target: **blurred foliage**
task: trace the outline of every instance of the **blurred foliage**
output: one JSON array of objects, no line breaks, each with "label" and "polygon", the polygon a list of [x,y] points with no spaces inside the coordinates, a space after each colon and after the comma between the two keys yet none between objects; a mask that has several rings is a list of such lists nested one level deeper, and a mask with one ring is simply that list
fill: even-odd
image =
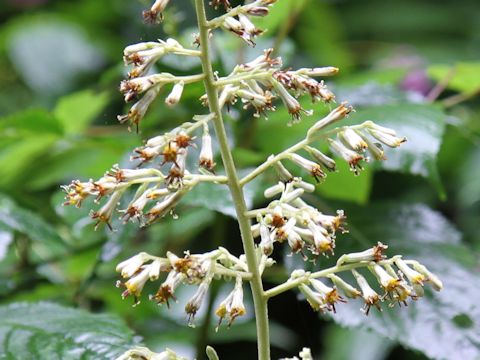
[{"label": "blurred foliage", "polygon": [[[242,359],[255,357],[255,329],[251,303],[248,316],[229,330],[213,331],[215,321],[207,310],[198,316],[196,329],[187,327],[181,304],[174,304],[169,311],[145,301],[133,309],[115,287],[115,263],[140,251],[156,253],[209,250],[221,244],[238,254],[242,250],[228,192],[220,187],[199,186],[178,208],[179,220],[169,219],[139,231],[135,224],[114,223],[115,231],[93,231],[86,203],[82,209],[63,207],[59,186],[77,178],[84,180],[99,177],[115,163],[130,167],[131,149],[147,138],[189,119],[191,114],[204,112],[196,99],[203,93],[201,87],[188,87],[181,106],[168,110],[158,100],[141,125],[141,133],[134,135],[118,124],[115,116],[125,111],[117,85],[126,73],[121,56],[123,47],[135,42],[172,36],[189,45],[196,24],[191,1],[171,1],[163,28],[143,25],[140,14],[147,1],[99,0],[5,0],[0,11],[0,298],[0,359],[46,359],[50,350],[63,359],[109,359],[136,340],[122,323],[126,323],[154,351],[168,346],[187,356],[201,358],[206,343],[213,345],[223,359]],[[392,255],[398,251],[426,263],[444,280],[445,290],[409,307],[363,316],[355,302],[339,307],[336,316],[319,319],[291,292],[271,301],[273,357],[293,355],[303,346],[309,346],[319,358],[334,359],[477,359],[480,353],[479,260],[480,174],[480,21],[480,6],[477,0],[387,2],[378,0],[352,1],[280,0],[268,18],[257,20],[268,31],[255,49],[247,49],[229,34],[215,34],[216,66],[224,74],[237,62],[259,54],[264,47],[275,46],[288,66],[340,65],[342,74],[328,81],[340,101],[349,100],[358,110],[348,121],[376,120],[407,136],[410,141],[381,164],[372,163],[358,178],[346,169],[330,175],[310,200],[327,212],[343,207],[349,218],[350,234],[338,238],[337,253],[365,248],[378,240],[389,244]],[[317,111],[314,117],[287,128],[287,114],[280,108],[265,122],[233,108],[228,127],[239,169],[255,166],[267,156],[298,140],[310,124],[327,111],[324,105],[304,105]],[[275,252],[275,257],[284,267],[266,274],[268,286],[276,284],[299,259]],[[198,62],[178,62],[166,56],[158,68],[180,74],[200,71]],[[249,204],[262,205],[262,191],[274,178],[270,172],[247,189]],[[217,303],[218,294],[229,290],[219,286],[210,296],[210,308]],[[326,266],[335,259],[322,259],[316,266]]]}]

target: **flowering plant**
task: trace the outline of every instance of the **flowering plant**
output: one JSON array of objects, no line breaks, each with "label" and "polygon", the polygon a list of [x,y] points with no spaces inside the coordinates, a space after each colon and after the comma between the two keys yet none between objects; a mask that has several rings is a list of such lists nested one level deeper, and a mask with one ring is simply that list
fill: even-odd
[{"label": "flowering plant", "polygon": [[[382,310],[381,303],[405,305],[409,299],[415,300],[424,296],[424,285],[429,284],[436,290],[442,290],[442,282],[420,262],[397,255],[387,256],[388,245],[380,243],[366,250],[341,255],[334,266],[311,271],[300,268],[293,271],[288,279],[273,288],[265,289],[262,277],[266,269],[276,265],[271,256],[276,246],[288,246],[293,256],[318,263],[318,258],[335,256],[336,234],[348,232],[343,211],[339,210],[334,214],[325,214],[304,200],[305,195],[314,191],[316,184],[325,181],[328,172],[336,171],[336,161],[345,161],[356,176],[370,160],[386,161],[383,146],[395,148],[407,141],[392,129],[381,126],[370,120],[349,127],[340,123],[355,110],[345,102],[333,107],[335,96],[320,79],[334,75],[340,70],[331,66],[293,70],[282,66],[282,58],[274,56],[274,49],[268,49],[251,61],[235,66],[229,74],[220,77],[212,67],[210,39],[218,28],[239,37],[252,47],[262,31],[254,25],[251,18],[268,16],[270,7],[275,5],[276,0],[257,0],[245,5],[232,8],[228,0],[210,1],[209,6],[225,9],[225,13],[210,20],[206,16],[204,0],[195,0],[199,31],[194,41],[198,48],[189,48],[173,39],[138,43],[124,48],[124,61],[131,69],[120,87],[126,102],[134,102],[127,114],[117,117],[121,123],[127,122],[138,131],[144,116],[163,88],[172,87],[165,101],[166,106],[174,106],[180,102],[185,88],[194,83],[203,82],[206,93],[200,99],[207,110],[168,132],[147,140],[144,145],[135,149],[132,158],[139,166],[130,169],[113,166],[102,178],[85,182],[75,181],[64,187],[66,194],[65,205],[81,206],[84,199],[91,197],[103,205],[90,213],[98,227],[102,222],[112,229],[111,220],[119,211],[124,221],[138,221],[140,226],[147,226],[169,215],[176,216],[175,206],[201,183],[211,183],[228,187],[234,203],[243,245],[243,254],[236,256],[223,246],[202,254],[193,254],[187,251],[182,255],[167,252],[163,257],[141,252],[118,264],[117,269],[124,281],[117,282],[124,298],[133,297],[135,306],[140,303],[145,283],[162,279],[157,292],[149,296],[150,300],[168,306],[178,286],[197,286],[197,291],[185,305],[189,325],[194,324],[196,314],[202,306],[213,281],[232,282],[232,290],[215,309],[218,320],[217,331],[224,322],[228,326],[246,313],[244,302],[244,284],[248,283],[253,297],[257,331],[259,360],[270,359],[268,300],[286,291],[297,289],[309,303],[314,311],[335,313],[338,303],[345,303],[347,298],[363,298],[363,311],[367,316],[373,307]],[[284,126],[294,126],[306,116],[314,116],[313,111],[303,108],[299,100],[304,95],[310,95],[312,102],[323,102],[332,109],[327,115],[311,125],[302,140],[274,155],[240,178],[225,131],[224,112],[239,102],[245,111],[252,111],[253,118],[266,117],[282,102],[291,117]],[[202,64],[203,73],[184,76],[153,72],[153,65],[166,54],[199,58]],[[269,203],[263,208],[247,209],[243,188],[260,175],[272,169],[279,180],[263,192]],[[156,354],[145,348],[135,348],[122,355],[120,359],[172,359],[181,358],[169,350]],[[169,0],[158,0],[143,14],[146,22],[159,23]],[[196,166],[190,166],[195,146],[200,147]],[[214,139],[219,145],[221,160],[215,158],[213,148]],[[300,354],[301,359],[311,359],[310,351],[305,348]],[[214,350],[208,347],[207,353],[211,360],[218,358]],[[126,198],[129,205],[121,207]]]}]

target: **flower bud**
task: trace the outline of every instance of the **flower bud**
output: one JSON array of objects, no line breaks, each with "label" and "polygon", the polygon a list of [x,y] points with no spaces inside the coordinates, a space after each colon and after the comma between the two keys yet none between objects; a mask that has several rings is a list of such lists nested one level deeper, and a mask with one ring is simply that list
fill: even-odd
[{"label": "flower bud", "polygon": [[331,274],[333,275],[329,275],[329,277],[336,287],[342,290],[346,297],[351,298],[356,298],[360,296],[361,296],[361,292],[357,289],[351,285],[347,283],[342,279],[336,275]]},{"label": "flower bud", "polygon": [[129,278],[135,274],[145,262],[149,260],[149,256],[146,252],[142,252],[118,264],[116,268],[116,271],[121,273],[122,278]]},{"label": "flower bud", "polygon": [[315,133],[329,125],[344,118],[354,110],[351,106],[346,106],[346,103],[342,103],[342,104],[333,110],[326,116],[314,124],[308,131],[307,137],[311,137]]},{"label": "flower bud", "polygon": [[292,174],[286,169],[280,161],[274,164],[274,167],[281,181],[285,182],[289,182],[290,181],[294,178]]},{"label": "flower bud", "polygon": [[363,140],[363,138],[354,130],[349,127],[348,127],[343,131],[338,134],[338,135],[343,144],[350,148],[351,149],[357,152],[365,151],[368,147],[367,143]]},{"label": "flower bud", "polygon": [[138,127],[140,122],[144,117],[148,109],[152,103],[156,98],[161,88],[162,87],[158,86],[151,89],[138,101],[132,106],[126,115],[118,115],[117,118],[120,123],[125,123],[123,122],[129,121],[131,125],[135,125],[138,134]]},{"label": "flower bud", "polygon": [[293,201],[298,198],[304,194],[305,190],[301,188],[298,188],[292,191],[286,192],[284,192],[284,193],[280,199],[280,201],[287,203],[289,203]]},{"label": "flower bud", "polygon": [[331,76],[336,75],[339,71],[339,69],[335,67],[321,67],[317,68],[302,68],[296,71],[299,74],[315,77]]},{"label": "flower bud", "polygon": [[392,148],[395,148],[399,146],[403,143],[407,141],[406,137],[400,138],[390,134],[373,129],[367,127],[367,131],[376,139],[382,143]]},{"label": "flower bud", "polygon": [[280,193],[282,193],[285,189],[285,185],[283,182],[279,182],[279,183],[268,188],[264,191],[264,196],[267,198],[271,198],[275,196]]},{"label": "flower bud", "polygon": [[171,107],[175,106],[180,100],[183,92],[184,86],[185,85],[183,81],[179,81],[181,82],[175,83],[171,92],[167,97],[165,101],[166,104]]},{"label": "flower bud", "polygon": [[288,154],[288,158],[304,169],[310,173],[315,179],[317,181],[326,177],[326,175],[318,164],[302,157],[302,156],[299,155],[294,153],[292,154]]},{"label": "flower bud", "polygon": [[274,247],[273,249],[273,244],[274,234],[272,234],[268,228],[264,223],[260,223],[260,231],[261,241],[259,245],[259,246],[262,250],[264,254],[268,256],[272,254]]},{"label": "flower bud", "polygon": [[199,165],[209,171],[213,171],[216,165],[213,158],[212,140],[210,135],[208,131],[204,131],[202,138],[202,146],[200,151],[199,160]]},{"label": "flower bud", "polygon": [[337,262],[337,267],[345,263],[353,263],[365,261],[374,261],[378,262],[386,257],[383,253],[389,247],[378,241],[377,245],[371,248],[364,251],[355,253],[345,254],[340,257]]},{"label": "flower bud", "polygon": [[426,277],[426,281],[430,282],[431,283],[433,288],[437,291],[441,291],[443,288],[443,284],[441,280],[435,275],[428,270],[425,266],[418,263],[419,262],[414,262],[413,265],[414,269]]},{"label": "flower bud", "polygon": [[315,160],[318,163],[322,165],[328,169],[330,171],[335,171],[336,169],[336,164],[334,160],[327,156],[317,149],[310,146],[306,146],[305,149]]}]

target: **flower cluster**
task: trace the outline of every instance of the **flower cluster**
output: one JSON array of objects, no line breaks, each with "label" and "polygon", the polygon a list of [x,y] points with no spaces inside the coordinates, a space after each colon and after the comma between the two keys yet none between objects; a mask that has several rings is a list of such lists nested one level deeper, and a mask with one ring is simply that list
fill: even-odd
[{"label": "flower cluster", "polygon": [[[339,294],[339,289],[348,298],[362,297],[364,303],[363,312],[368,315],[372,305],[381,311],[381,302],[388,301],[390,308],[396,304],[407,306],[408,297],[415,300],[424,295],[424,283],[430,283],[434,290],[440,291],[443,286],[441,281],[423,265],[413,260],[404,260],[398,255],[387,259],[384,253],[388,247],[379,242],[376,246],[359,253],[346,254],[339,258],[336,267],[315,273],[306,273],[302,270],[298,270],[293,273],[291,279],[304,278],[304,282],[299,285],[299,289],[314,310],[322,312],[329,311],[335,312],[335,302],[345,302],[344,298]],[[381,291],[377,292],[369,283],[366,276],[362,275],[358,269],[362,267],[366,268],[376,281]],[[358,287],[352,286],[336,274],[344,271],[350,271]],[[329,279],[333,286],[327,285],[315,277],[323,277]]]},{"label": "flower cluster", "polygon": [[220,97],[226,104],[235,104],[239,98],[245,109],[252,108],[254,112],[254,116],[258,117],[262,114],[266,116],[266,112],[276,110],[273,101],[277,97],[281,99],[291,115],[294,122],[299,121],[302,113],[310,116],[311,112],[302,108],[297,98],[305,94],[311,95],[312,101],[321,100],[325,102],[332,102],[335,98],[334,94],[327,88],[323,81],[316,81],[314,77],[335,75],[339,69],[332,67],[328,67],[308,69],[304,68],[295,71],[289,70],[282,70],[282,61],[280,57],[272,58],[273,49],[264,50],[264,54],[247,63],[236,66],[229,76],[219,79],[219,84],[226,84],[221,87]]},{"label": "flower cluster", "polygon": [[256,215],[258,223],[251,227],[254,237],[260,237],[259,246],[264,254],[269,255],[273,252],[274,243],[280,243],[287,242],[293,253],[301,253],[305,256],[303,251],[306,247],[314,256],[334,254],[336,231],[345,232],[344,223],[345,217],[342,211],[338,212],[336,216],[326,215],[306,203],[301,198],[305,191],[314,191],[315,187],[299,178],[292,177],[289,182],[281,182],[265,191],[265,197],[271,197],[281,194],[279,199],[271,202],[267,208],[253,211]]},{"label": "flower cluster", "polygon": [[190,300],[185,304],[185,311],[191,324],[196,314],[204,302],[213,278],[217,279],[224,276],[230,278],[236,278],[234,290],[221,302],[216,311],[220,319],[219,326],[223,319],[227,317],[229,325],[238,317],[246,313],[243,301],[243,279],[250,276],[244,259],[235,257],[223,248],[204,254],[191,254],[187,253],[181,258],[168,251],[166,258],[153,256],[143,252],[136,255],[118,264],[116,269],[126,281],[124,282],[118,281],[117,286],[125,289],[122,294],[123,299],[132,295],[134,299],[134,306],[140,303],[140,296],[147,281],[157,281],[162,273],[167,274],[155,294],[150,295],[149,299],[160,305],[165,303],[168,307],[170,299],[176,300],[174,291],[182,284],[198,286],[197,290]]},{"label": "flower cluster", "polygon": [[381,144],[394,148],[399,146],[406,141],[406,137],[397,137],[395,130],[378,125],[371,121],[368,121],[355,127],[346,127],[337,133],[337,139],[328,139],[331,151],[349,163],[351,169],[357,176],[362,168],[361,161],[369,161],[369,157],[365,154],[367,149],[372,157],[377,160],[385,160],[386,158]]},{"label": "flower cluster", "polygon": [[239,6],[232,10],[228,0],[214,0],[209,3],[215,8],[218,8],[220,4],[228,11],[225,15],[213,20],[210,24],[212,28],[220,27],[234,34],[246,42],[249,46],[255,46],[254,38],[263,33],[263,31],[255,26],[249,17],[263,17],[269,15],[269,6],[275,3],[278,0],[258,0],[243,6]]},{"label": "flower cluster", "polygon": [[[127,114],[118,116],[118,120],[122,123],[127,121],[136,126],[138,133],[138,125],[145,115],[149,107],[156,98],[163,87],[168,84],[174,84],[170,94],[166,97],[165,102],[168,106],[174,106],[180,101],[185,84],[201,80],[201,76],[178,77],[168,73],[162,73],[148,74],[156,62],[164,56],[168,54],[172,54],[184,56],[200,56],[200,52],[196,50],[186,49],[174,39],[168,39],[165,41],[160,40],[157,42],[145,42],[127,46],[124,51],[124,61],[126,65],[134,66],[128,74],[128,79],[121,82],[120,86],[120,90],[124,95],[125,102],[136,100],[135,104],[131,107]],[[145,94],[139,99],[138,99],[141,94]]]},{"label": "flower cluster", "polygon": [[[93,196],[98,204],[103,197],[109,197],[102,207],[97,211],[91,211],[92,218],[97,220],[97,225],[102,222],[107,224],[111,229],[111,219],[117,209],[125,221],[137,219],[141,226],[151,223],[164,216],[174,208],[180,199],[200,181],[205,180],[214,180],[218,177],[198,174],[191,174],[186,168],[186,164],[189,148],[195,145],[194,138],[181,129],[177,131],[150,139],[145,146],[136,150],[137,154],[134,158],[140,158],[142,162],[150,161],[160,155],[164,160],[160,163],[167,168],[168,173],[164,174],[161,170],[155,168],[135,169],[128,169],[120,168],[116,165],[101,178],[95,181],[81,182],[76,180],[63,188],[66,193],[66,200],[63,205],[73,205],[80,207],[85,199]],[[211,138],[207,124],[203,124],[203,133],[201,141],[201,148],[198,160],[198,166],[211,174],[214,170],[215,164],[213,154]],[[136,193],[124,209],[118,209],[120,200],[128,189],[138,185]]]}]

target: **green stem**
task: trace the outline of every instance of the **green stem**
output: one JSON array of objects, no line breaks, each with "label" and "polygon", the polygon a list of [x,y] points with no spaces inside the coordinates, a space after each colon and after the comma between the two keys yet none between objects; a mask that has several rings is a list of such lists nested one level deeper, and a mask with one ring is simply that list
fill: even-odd
[{"label": "green stem", "polygon": [[258,356],[259,360],[270,360],[270,354],[269,329],[268,318],[267,300],[264,296],[262,280],[258,268],[256,254],[253,237],[251,233],[249,219],[243,215],[247,209],[242,189],[240,184],[231,152],[228,144],[228,140],[223,121],[221,109],[219,102],[210,55],[209,28],[206,16],[204,0],[195,0],[196,10],[200,35],[200,41],[202,52],[201,56],[203,71],[205,75],[204,84],[208,99],[210,110],[215,116],[213,122],[220,148],[222,158],[228,180],[228,184],[235,206],[244,250],[249,270],[253,276],[250,282],[254,302],[255,314],[257,328]]},{"label": "green stem", "polygon": [[[349,271],[356,268],[369,266],[372,262],[360,262],[356,263],[335,266],[315,272],[311,273],[305,273],[305,275],[299,277],[294,279],[290,279],[283,283],[275,287],[270,289],[264,293],[264,297],[270,298],[278,295],[282,293],[295,288],[313,278],[327,277],[330,275],[345,271]],[[386,260],[385,263],[389,263]],[[380,264],[384,262],[379,262]]]},{"label": "green stem", "polygon": [[271,166],[279,161],[284,159],[286,155],[298,151],[311,142],[305,139],[276,155],[271,157],[266,161],[243,178],[240,180],[240,184],[243,186],[252,180],[265,171]]}]

